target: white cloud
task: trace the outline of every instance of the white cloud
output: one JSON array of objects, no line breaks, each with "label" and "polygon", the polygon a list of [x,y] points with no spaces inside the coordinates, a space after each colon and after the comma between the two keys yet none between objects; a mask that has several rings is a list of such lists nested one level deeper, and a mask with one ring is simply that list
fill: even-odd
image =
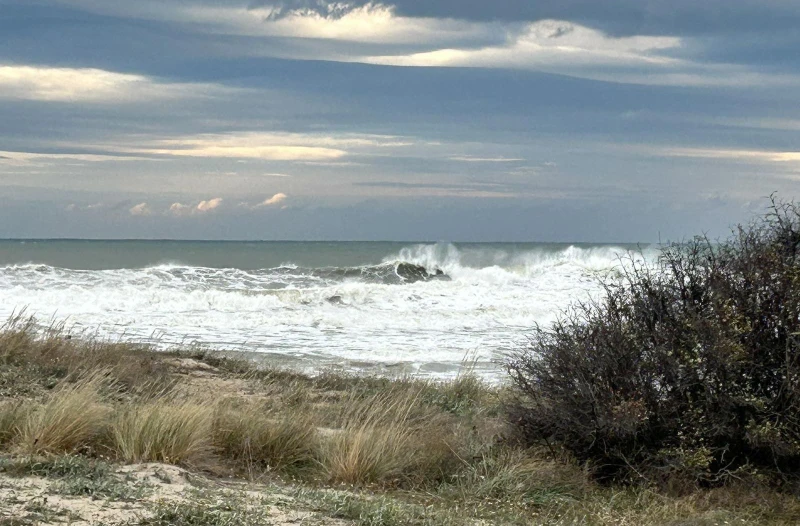
[{"label": "white cloud", "polygon": [[152,211],[146,202],[141,203],[136,205],[130,208],[129,211],[130,214],[136,216],[148,216],[152,214]]},{"label": "white cloud", "polygon": [[608,36],[599,31],[568,22],[555,20],[544,20],[527,25],[524,31],[510,37],[504,45],[475,48],[448,48],[406,55],[375,57],[365,57],[364,62],[404,66],[467,67],[498,67],[531,69],[552,66],[600,65],[605,64],[648,65],[663,65],[674,64],[677,60],[659,56],[653,52],[680,47],[681,39],[674,37],[662,37],[640,36],[616,38]]},{"label": "white cloud", "polygon": [[147,101],[160,98],[183,98],[201,95],[210,95],[216,92],[235,91],[211,84],[163,83],[142,75],[115,72],[91,68],[62,68],[22,65],[0,65],[0,99],[33,100],[55,102],[73,102],[118,103]]},{"label": "white cloud", "polygon": [[95,162],[138,161],[152,160],[147,158],[122,155],[92,154],[76,153],[44,153],[28,152],[0,151],[0,164],[7,164],[19,166],[26,165],[45,165],[60,164],[64,161],[79,161],[84,163]]},{"label": "white cloud", "polygon": [[210,212],[220,207],[223,201],[220,197],[201,201],[196,205],[191,205],[178,202],[173,203],[168,209],[168,213],[177,216],[185,216]]},{"label": "white cloud", "polygon": [[254,37],[265,36],[336,40],[354,42],[399,44],[406,43],[458,41],[468,37],[475,39],[490,37],[494,32],[489,28],[495,24],[474,23],[460,20],[397,16],[394,6],[376,2],[359,6],[344,2],[330,2],[328,11],[312,9],[283,9],[277,6],[267,6],[249,9],[244,2],[237,6],[213,4],[171,3],[166,5],[162,0],[138,0],[134,2],[108,2],[104,0],[57,0],[63,3],[99,13],[161,21],[169,20],[174,22],[190,24],[195,28],[202,28],[212,33]]},{"label": "white cloud", "polygon": [[453,161],[475,163],[505,163],[524,162],[526,159],[518,158],[494,157],[484,157],[462,156],[449,157],[449,160]]},{"label": "white cloud", "polygon": [[660,151],[664,156],[675,157],[702,158],[711,159],[729,160],[762,163],[766,162],[771,163],[800,163],[800,151],[780,151],[758,150],[726,149],[694,148],[665,148]]},{"label": "white cloud", "polygon": [[286,200],[288,196],[283,193],[278,193],[269,198],[265,200],[257,206],[260,207],[266,207],[271,206],[278,205],[282,203]]},{"label": "white cloud", "polygon": [[69,212],[79,211],[83,211],[98,210],[107,208],[108,206],[107,204],[100,202],[95,203],[80,205],[73,203],[65,207],[65,210]]},{"label": "white cloud", "polygon": [[392,136],[361,134],[345,134],[334,136],[330,135],[274,132],[232,132],[223,134],[207,134],[143,141],[133,147],[128,144],[106,145],[93,145],[99,148],[116,151],[123,154],[151,155],[181,157],[250,159],[274,161],[334,161],[342,158],[349,154],[379,149],[402,148],[414,144],[408,140]]},{"label": "white cloud", "polygon": [[214,198],[209,200],[203,200],[197,205],[196,210],[201,213],[208,212],[218,208],[222,202],[222,198]]},{"label": "white cloud", "polygon": [[273,7],[266,7],[244,11],[227,10],[225,22],[230,30],[247,33],[252,36],[259,35],[387,44],[410,44],[422,42],[445,42],[473,38],[488,38],[491,34],[490,25],[450,19],[415,18],[396,15],[394,6],[373,2],[360,6],[353,6],[343,2],[329,4],[329,11],[325,13],[310,9],[300,9],[281,11]]},{"label": "white cloud", "polygon": [[170,207],[168,211],[174,215],[187,215],[191,213],[194,207],[180,203],[181,202],[174,202]]},{"label": "white cloud", "polygon": [[177,3],[166,4],[161,0],[138,0],[134,2],[108,2],[104,0],[58,0],[63,3],[102,13],[186,24],[209,33],[253,37],[282,37],[291,42],[277,45],[273,42],[255,46],[250,40],[238,51],[243,54],[309,60],[323,60],[420,67],[467,67],[527,69],[613,82],[655,85],[727,86],[798,85],[798,76],[762,72],[749,67],[722,63],[699,62],[671,57],[664,53],[692,46],[692,40],[670,36],[637,35],[626,37],[615,37],[579,24],[557,20],[501,22],[471,21],[442,18],[410,17],[399,15],[392,5],[374,2],[359,6],[346,2],[321,2],[315,9],[287,9],[268,5],[255,9],[232,5]]}]

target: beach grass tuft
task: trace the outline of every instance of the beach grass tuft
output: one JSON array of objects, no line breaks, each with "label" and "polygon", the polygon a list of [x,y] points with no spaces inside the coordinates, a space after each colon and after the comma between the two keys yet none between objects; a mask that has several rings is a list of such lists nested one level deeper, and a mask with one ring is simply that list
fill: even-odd
[{"label": "beach grass tuft", "polygon": [[213,420],[213,406],[196,402],[153,401],[140,405],[130,405],[121,409],[111,422],[109,428],[109,445],[119,458],[127,462],[159,462],[188,465],[200,465],[209,460],[213,452],[211,440],[211,427]]},{"label": "beach grass tuft", "polygon": [[69,453],[95,445],[97,437],[102,433],[110,409],[102,403],[100,391],[106,380],[101,372],[81,379],[74,383],[66,383],[55,390],[46,402],[27,411],[17,428],[13,432],[13,440],[22,452],[30,454],[53,453]]},{"label": "beach grass tuft", "polygon": [[213,427],[213,445],[222,457],[232,460],[247,471],[251,476],[264,471],[296,472],[308,469],[313,464],[318,432],[311,415],[298,410],[292,414],[280,414],[264,404],[252,403],[244,403],[228,400],[218,405],[215,412]]}]

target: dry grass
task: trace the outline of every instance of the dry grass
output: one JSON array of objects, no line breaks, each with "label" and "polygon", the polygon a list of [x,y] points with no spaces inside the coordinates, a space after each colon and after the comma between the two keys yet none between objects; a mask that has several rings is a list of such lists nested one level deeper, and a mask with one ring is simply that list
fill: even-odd
[{"label": "dry grass", "polygon": [[24,403],[16,401],[9,401],[0,404],[0,447],[7,445],[19,432],[19,427],[27,413],[27,407]]},{"label": "dry grass", "polygon": [[261,471],[275,471],[296,472],[312,465],[317,444],[317,430],[310,415],[299,410],[291,414],[278,414],[263,403],[243,403],[232,400],[220,404],[216,409],[213,428],[213,443],[218,453],[223,457],[235,461],[252,476]]},{"label": "dry grass", "polygon": [[101,372],[82,379],[73,384],[66,383],[56,390],[45,403],[30,409],[21,421],[12,440],[20,450],[29,454],[52,453],[68,453],[93,446],[104,427],[110,409],[102,403],[100,391],[107,381]]},{"label": "dry grass", "polygon": [[328,481],[332,483],[343,483],[355,485],[379,482],[391,477],[395,478],[400,476],[410,460],[408,454],[412,444],[413,432],[410,425],[411,413],[419,402],[416,397],[407,395],[400,397],[387,393],[373,396],[364,400],[351,401],[349,413],[344,416],[340,429],[330,435],[320,451],[320,461]]},{"label": "dry grass", "polygon": [[74,337],[62,323],[41,328],[34,319],[19,314],[11,318],[0,327],[0,364],[4,366],[4,386],[0,384],[0,396],[37,395],[65,379],[74,381],[101,369],[112,379],[120,389],[136,393],[145,390],[164,390],[171,385],[168,370],[163,364],[165,356],[153,352],[142,346],[123,342],[116,342],[93,338]]},{"label": "dry grass", "polygon": [[[63,332],[38,333],[18,325],[0,333],[0,452],[46,453],[81,452],[80,458],[106,452],[125,462],[165,462],[200,467],[224,467],[224,472],[259,479],[277,474],[292,477],[297,484],[368,486],[366,493],[317,490],[308,494],[310,505],[363,525],[561,524],[622,525],[800,524],[800,502],[787,484],[783,493],[756,483],[712,490],[691,488],[674,494],[641,488],[599,487],[578,467],[517,446],[506,433],[500,391],[484,384],[469,371],[450,382],[364,377],[329,372],[313,377],[290,371],[262,368],[211,353],[180,354],[180,361],[200,360],[214,368],[177,367],[175,357],[121,344],[66,339]],[[188,394],[207,391],[210,385],[224,387],[228,399],[218,403],[190,398]]]},{"label": "dry grass", "polygon": [[353,485],[382,483],[392,485],[417,486],[428,482],[427,478],[432,475],[432,480],[438,480],[440,468],[453,458],[453,452],[445,440],[452,434],[448,420],[422,403],[419,389],[401,384],[399,388],[393,389],[362,399],[347,399],[340,403],[345,412],[337,429],[329,433],[320,450],[320,463],[323,469],[325,479],[332,483],[343,483]]},{"label": "dry grass", "polygon": [[213,405],[194,402],[179,402],[160,401],[124,407],[110,423],[109,434],[110,446],[119,458],[127,462],[161,462],[188,465],[201,465],[208,461],[212,455],[211,428],[213,417]]},{"label": "dry grass", "polygon": [[585,493],[589,489],[588,477],[581,470],[567,464],[547,460],[519,449],[506,447],[496,447],[474,458],[472,463],[464,461],[461,473],[456,477],[452,486],[443,488],[443,495],[454,491],[461,496],[463,500],[476,499],[501,501],[511,499],[518,502],[539,505],[557,500],[569,501],[574,500]]}]

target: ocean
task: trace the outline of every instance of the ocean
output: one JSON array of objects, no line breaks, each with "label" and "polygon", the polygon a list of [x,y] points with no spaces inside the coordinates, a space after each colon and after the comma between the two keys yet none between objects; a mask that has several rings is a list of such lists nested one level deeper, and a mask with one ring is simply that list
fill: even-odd
[{"label": "ocean", "polygon": [[381,374],[408,374],[436,377],[456,376],[465,362],[474,363],[475,372],[488,379],[500,378],[504,357],[525,345],[533,326],[550,324],[572,301],[589,299],[601,291],[600,280],[611,279],[620,270],[621,258],[632,250],[645,259],[653,257],[654,248],[618,245],[512,243],[285,242],[12,240],[0,241],[0,319],[22,311],[36,318],[41,327],[62,323],[72,333],[151,344],[159,348],[195,346],[225,350],[309,372],[330,367]]}]

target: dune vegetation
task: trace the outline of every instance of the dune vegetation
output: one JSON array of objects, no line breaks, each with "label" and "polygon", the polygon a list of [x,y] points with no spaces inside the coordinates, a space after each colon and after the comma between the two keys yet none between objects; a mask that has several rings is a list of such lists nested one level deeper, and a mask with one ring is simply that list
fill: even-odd
[{"label": "dune vegetation", "polygon": [[[800,522],[797,477],[800,436],[797,381],[800,287],[800,215],[794,205],[776,205],[771,214],[719,244],[700,239],[667,248],[657,269],[634,268],[593,304],[578,305],[553,327],[534,330],[530,346],[509,359],[509,382],[491,386],[472,374],[467,363],[461,376],[448,381],[360,376],[331,370],[311,376],[206,350],[158,351],[132,344],[74,337],[62,326],[43,330],[33,320],[17,315],[0,330],[0,526],[69,523],[164,525],[278,524],[274,510],[299,510],[285,524],[432,525],[496,524],[629,525],[796,524]],[[82,516],[68,504],[79,497],[126,505],[129,513]],[[20,501],[14,477],[47,481],[43,500]],[[134,466],[153,475],[145,483]],[[190,482],[176,490],[176,476]]]}]

